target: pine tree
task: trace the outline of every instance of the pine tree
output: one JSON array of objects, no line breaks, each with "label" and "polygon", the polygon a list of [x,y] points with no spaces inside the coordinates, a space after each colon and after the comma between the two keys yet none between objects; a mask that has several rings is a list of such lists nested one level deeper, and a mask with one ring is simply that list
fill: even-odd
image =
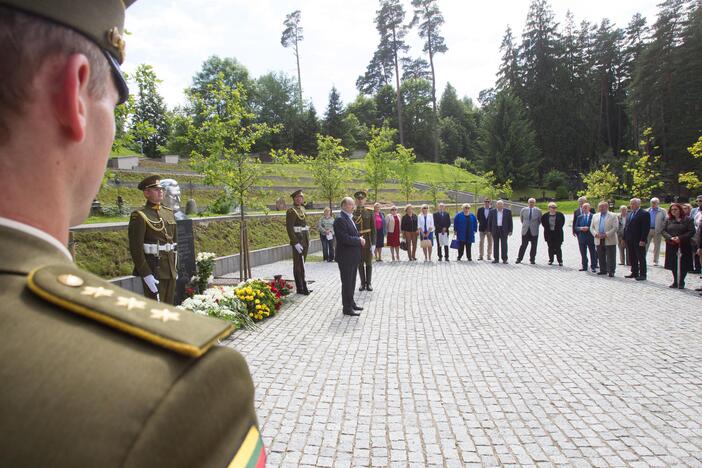
[{"label": "pine tree", "polygon": [[523,104],[519,98],[508,92],[501,92],[496,96],[495,100],[483,117],[479,131],[478,147],[482,165],[485,170],[493,171],[497,183],[503,183],[510,179],[517,188],[526,187],[533,182],[539,165],[539,151],[535,141],[535,135]]},{"label": "pine tree", "polygon": [[637,115],[642,125],[653,129],[653,133],[662,151],[662,161],[670,172],[678,172],[679,167],[673,155],[676,144],[684,147],[687,142],[676,142],[674,137],[673,114],[680,103],[683,90],[674,90],[674,77],[677,63],[675,49],[682,43],[682,35],[685,25],[685,16],[686,0],[666,0],[659,5],[660,10],[652,31],[652,41],[645,47],[635,68],[632,86],[632,99]]},{"label": "pine tree", "polygon": [[394,71],[396,90],[396,103],[400,144],[404,144],[404,136],[402,118],[402,100],[400,97],[400,68],[401,54],[406,53],[409,48],[405,42],[406,30],[404,24],[405,12],[400,0],[381,0],[381,6],[376,15],[376,27],[380,35],[380,42],[378,49],[387,50],[384,54],[391,57]]},{"label": "pine tree", "polygon": [[321,130],[320,123],[314,106],[310,104],[308,108],[303,113],[301,124],[296,134],[295,139],[296,144],[295,151],[301,154],[308,155],[315,155],[317,151],[317,134],[319,134]]},{"label": "pine tree", "polygon": [[343,122],[344,114],[343,104],[336,88],[333,86],[329,96],[329,100],[324,122],[324,133],[335,138],[343,140],[346,136],[344,131],[345,127]]},{"label": "pine tree", "polygon": [[402,60],[403,73],[402,76],[402,81],[413,79],[430,80],[431,78],[431,71],[429,67],[429,63],[423,58],[412,59],[405,56]]},{"label": "pine tree", "polygon": [[[558,60],[561,55],[559,36],[551,7],[546,0],[533,0],[530,7],[520,49],[519,57],[523,72],[523,85],[519,95],[529,111],[529,116],[534,126],[537,144],[543,155],[543,161],[552,166],[561,167],[566,165],[569,156],[561,153],[560,144],[560,137],[564,120],[562,114],[565,110],[559,87],[559,68],[563,64]],[[539,167],[539,176],[546,172],[544,167]]]},{"label": "pine tree", "polygon": [[499,50],[502,52],[502,62],[497,74],[498,78],[496,84],[496,89],[500,91],[509,90],[518,93],[521,84],[519,74],[518,52],[513,43],[513,37],[511,28],[508,25]]},{"label": "pine tree", "polygon": [[431,73],[432,95],[432,104],[434,119],[434,149],[433,154],[435,163],[439,161],[438,117],[436,94],[436,75],[434,62],[434,58],[436,54],[447,52],[448,48],[445,43],[445,38],[441,35],[440,28],[444,23],[444,19],[437,5],[437,0],[412,0],[412,4],[414,8],[414,15],[409,27],[418,26],[420,36],[424,41],[423,51],[428,54]]},{"label": "pine tree", "polygon": [[297,65],[298,85],[298,102],[300,111],[302,110],[303,106],[300,63],[299,42],[303,40],[303,29],[300,25],[301,19],[301,13],[299,9],[285,16],[287,17],[284,22],[285,28],[281,37],[281,44],[284,47],[292,47],[295,55]]}]

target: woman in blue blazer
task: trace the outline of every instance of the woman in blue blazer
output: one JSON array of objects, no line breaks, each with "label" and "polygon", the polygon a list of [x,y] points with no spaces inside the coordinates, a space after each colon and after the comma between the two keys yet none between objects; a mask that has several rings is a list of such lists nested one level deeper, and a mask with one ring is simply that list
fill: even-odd
[{"label": "woman in blue blazer", "polygon": [[471,205],[467,203],[462,205],[462,211],[457,213],[454,218],[454,236],[459,240],[458,259],[460,261],[465,250],[468,261],[472,261],[471,246],[475,241],[475,235],[478,226],[477,219],[474,214],[470,212]]}]

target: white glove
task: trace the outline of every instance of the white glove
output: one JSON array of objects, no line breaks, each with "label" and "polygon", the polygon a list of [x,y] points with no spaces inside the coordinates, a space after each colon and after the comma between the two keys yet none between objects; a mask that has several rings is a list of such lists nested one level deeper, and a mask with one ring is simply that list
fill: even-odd
[{"label": "white glove", "polygon": [[376,249],[376,247],[377,246],[373,245],[372,244],[371,249],[372,254],[374,254]]},{"label": "white glove", "polygon": [[158,291],[157,285],[159,284],[159,281],[155,279],[155,277],[151,274],[147,276],[142,279],[152,293],[156,294]]},{"label": "white glove", "polygon": [[296,243],[294,247],[300,255],[303,251],[304,250],[303,246],[299,243]]}]

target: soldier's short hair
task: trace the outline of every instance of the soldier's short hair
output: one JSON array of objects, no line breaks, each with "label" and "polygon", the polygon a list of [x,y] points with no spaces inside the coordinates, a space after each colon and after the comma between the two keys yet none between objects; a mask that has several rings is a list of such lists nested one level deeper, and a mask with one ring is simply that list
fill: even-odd
[{"label": "soldier's short hair", "polygon": [[0,146],[9,140],[9,121],[12,114],[22,116],[24,103],[32,100],[32,85],[34,76],[48,58],[80,53],[86,56],[91,66],[91,76],[88,89],[95,97],[102,97],[110,78],[110,67],[103,53],[96,44],[72,29],[15,10],[0,6],[0,82]]}]

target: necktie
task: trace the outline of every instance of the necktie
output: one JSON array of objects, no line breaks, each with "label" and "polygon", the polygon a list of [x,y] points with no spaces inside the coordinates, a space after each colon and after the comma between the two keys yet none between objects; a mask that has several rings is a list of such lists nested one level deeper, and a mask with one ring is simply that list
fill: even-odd
[{"label": "necktie", "polygon": [[532,218],[532,214],[533,208],[530,208],[529,213],[529,220],[530,222]]}]

